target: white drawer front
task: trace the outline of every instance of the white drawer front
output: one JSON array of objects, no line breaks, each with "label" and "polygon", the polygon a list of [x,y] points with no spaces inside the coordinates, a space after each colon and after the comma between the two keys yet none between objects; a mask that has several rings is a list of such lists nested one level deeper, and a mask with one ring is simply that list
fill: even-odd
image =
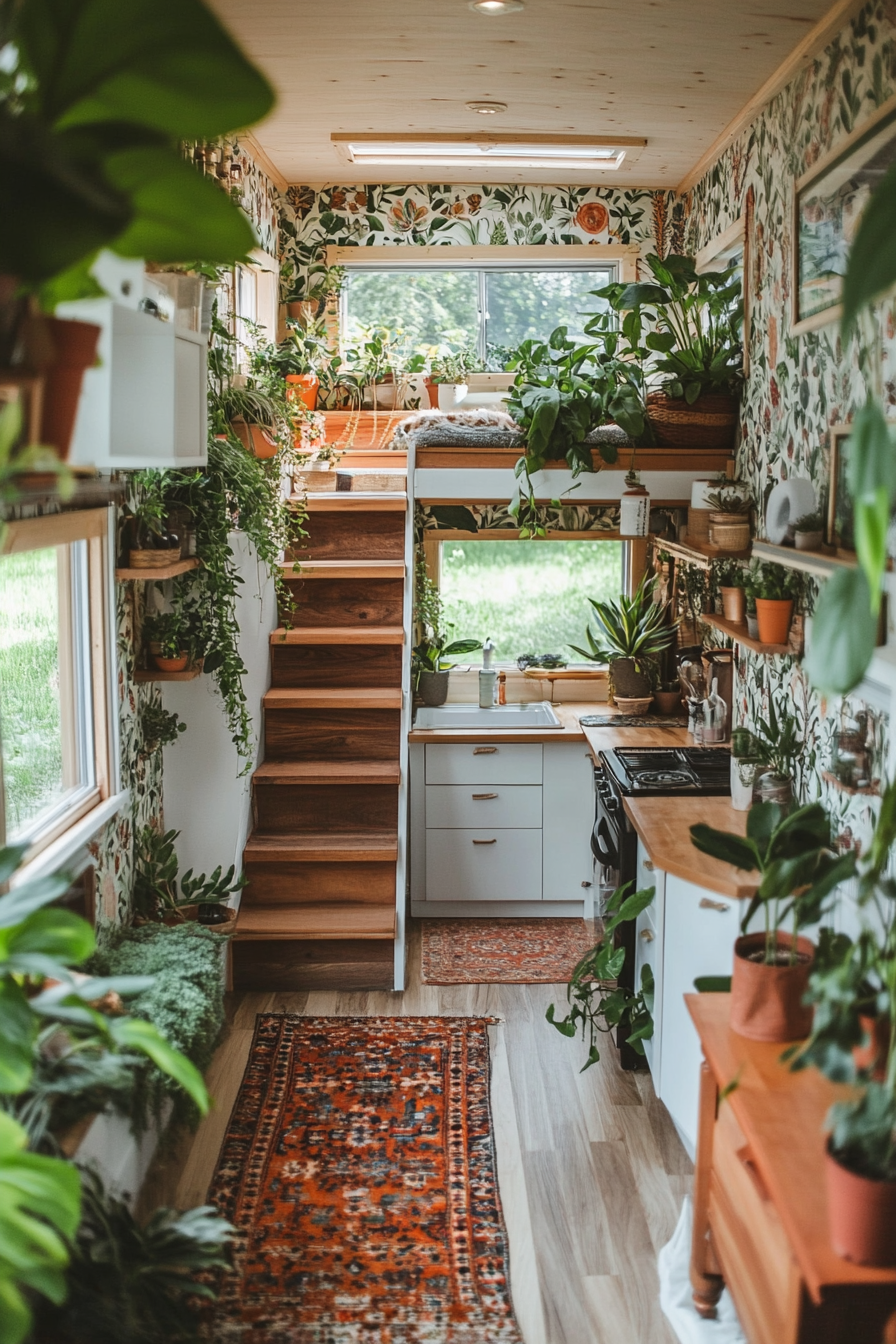
[{"label": "white drawer front", "polygon": [[425,790],[426,828],[542,828],[542,787],[535,785],[496,785],[492,786],[464,785],[428,785]]},{"label": "white drawer front", "polygon": [[431,901],[528,901],[541,899],[542,834],[540,830],[496,830],[477,829],[429,830],[426,837],[426,900]]},{"label": "white drawer front", "polygon": [[456,743],[426,745],[426,784],[542,784],[543,747],[541,743],[521,744]]}]

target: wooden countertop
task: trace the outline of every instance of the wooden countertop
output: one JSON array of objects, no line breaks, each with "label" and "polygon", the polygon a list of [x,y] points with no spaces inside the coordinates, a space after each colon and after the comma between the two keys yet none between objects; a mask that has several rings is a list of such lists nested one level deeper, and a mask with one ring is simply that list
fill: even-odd
[{"label": "wooden countertop", "polygon": [[737,1079],[737,1085],[726,1098],[748,1143],[750,1154],[779,1216],[808,1287],[816,1303],[821,1301],[825,1287],[836,1285],[896,1285],[896,1269],[882,1269],[854,1264],[836,1255],[829,1240],[825,1179],[825,1117],[833,1101],[848,1095],[847,1088],[835,1086],[812,1068],[793,1074],[780,1061],[783,1045],[755,1042],[730,1031],[730,994],[703,993],[685,996],[708,1063],[720,1088]]}]

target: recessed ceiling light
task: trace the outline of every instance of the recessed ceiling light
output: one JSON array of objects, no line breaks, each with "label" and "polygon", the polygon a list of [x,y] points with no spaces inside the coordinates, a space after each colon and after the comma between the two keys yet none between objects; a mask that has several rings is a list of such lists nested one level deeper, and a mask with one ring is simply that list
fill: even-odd
[{"label": "recessed ceiling light", "polygon": [[470,0],[469,8],[481,14],[489,16],[497,16],[524,9],[524,0]]},{"label": "recessed ceiling light", "polygon": [[627,156],[633,161],[646,144],[646,140],[627,137],[613,139],[601,137],[532,135],[522,139],[510,135],[415,133],[401,135],[365,133],[361,134],[334,133],[331,138],[335,146],[351,163],[382,167],[426,168],[479,166],[506,169],[543,169],[561,172],[616,171]]},{"label": "recessed ceiling light", "polygon": [[507,104],[499,101],[471,101],[466,103],[466,108],[471,111],[483,115],[493,115],[507,111]]}]

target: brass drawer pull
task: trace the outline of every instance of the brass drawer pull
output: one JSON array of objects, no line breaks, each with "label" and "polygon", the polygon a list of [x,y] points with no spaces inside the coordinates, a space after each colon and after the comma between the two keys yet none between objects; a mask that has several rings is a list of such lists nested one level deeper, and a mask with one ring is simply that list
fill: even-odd
[{"label": "brass drawer pull", "polygon": [[718,901],[714,901],[708,898],[702,898],[699,903],[699,908],[704,909],[710,909],[721,912],[726,912],[730,907],[728,903]]},{"label": "brass drawer pull", "polygon": [[493,754],[497,753],[498,748],[493,746],[485,747],[474,747],[473,753],[474,755],[487,754]]},{"label": "brass drawer pull", "polygon": [[497,843],[497,838],[487,839],[488,840],[480,839],[473,839],[472,841],[473,845],[493,845]]},{"label": "brass drawer pull", "polygon": [[649,929],[645,928],[640,933],[641,939],[648,942],[654,941],[654,933]]},{"label": "brass drawer pull", "polygon": [[491,793],[472,794],[471,796],[473,800],[489,800],[496,799],[499,795],[493,792]]}]

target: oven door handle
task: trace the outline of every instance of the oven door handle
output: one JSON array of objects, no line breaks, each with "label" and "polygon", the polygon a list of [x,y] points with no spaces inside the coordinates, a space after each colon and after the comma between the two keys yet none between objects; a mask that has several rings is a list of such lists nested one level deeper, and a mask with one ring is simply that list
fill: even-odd
[{"label": "oven door handle", "polygon": [[616,869],[619,865],[619,853],[614,841],[612,833],[606,819],[601,817],[596,823],[593,829],[591,842],[593,855],[607,868]]}]

